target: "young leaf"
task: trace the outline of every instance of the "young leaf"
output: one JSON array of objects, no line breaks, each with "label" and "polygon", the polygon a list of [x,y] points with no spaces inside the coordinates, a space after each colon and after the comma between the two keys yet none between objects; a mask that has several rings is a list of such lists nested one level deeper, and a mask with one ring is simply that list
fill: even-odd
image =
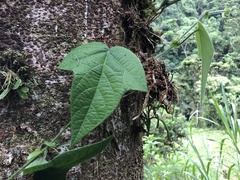
[{"label": "young leaf", "polygon": [[106,139],[102,141],[89,145],[76,149],[68,151],[57,156],[49,162],[46,161],[41,158],[36,160],[23,170],[24,175],[31,173],[34,173],[36,179],[40,179],[47,180],[49,179],[54,180],[65,179],[67,173],[70,168],[91,158],[103,151],[113,138],[113,136],[111,136]]},{"label": "young leaf", "polygon": [[210,68],[210,64],[213,56],[214,50],[214,48],[212,42],[208,33],[204,26],[199,22],[198,23],[198,31],[195,33],[197,45],[198,51],[198,53],[202,60],[202,68],[201,87],[201,103],[200,101],[201,107],[203,102],[206,85],[208,73]]},{"label": "young leaf", "polygon": [[85,44],[71,51],[64,59],[58,68],[66,70],[71,70],[75,73],[71,93],[71,122],[72,134],[71,145],[73,145],[79,141],[83,137],[106,119],[114,110],[117,106],[123,94],[127,91],[132,90],[147,91],[146,77],[142,66],[138,58],[129,50],[119,46],[114,47],[110,49],[105,45],[101,43],[93,42],[94,43]]}]

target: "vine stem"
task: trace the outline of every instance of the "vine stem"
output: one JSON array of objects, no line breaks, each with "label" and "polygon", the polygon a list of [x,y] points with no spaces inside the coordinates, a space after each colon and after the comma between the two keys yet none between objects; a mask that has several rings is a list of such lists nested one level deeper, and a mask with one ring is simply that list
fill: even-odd
[{"label": "vine stem", "polygon": [[[37,156],[33,157],[29,160],[19,169],[11,175],[8,179],[9,180],[11,180],[24,169],[35,160],[49,147],[47,146],[45,146]],[[63,132],[70,126],[70,121],[68,124],[64,126],[60,132],[54,137],[50,143],[54,143]]]},{"label": "vine stem", "polygon": [[162,56],[164,55],[173,49],[178,47],[182,44],[192,35],[199,30],[196,30],[191,33],[186,37],[185,36],[196,26],[199,21],[200,21],[206,16],[214,15],[222,13],[227,12],[227,10],[218,10],[216,11],[204,11],[197,20],[197,21],[190,26],[188,30],[186,30],[182,36],[176,41],[176,40],[174,41],[178,42],[178,46],[172,46],[173,43],[171,44],[169,48],[159,55]]}]

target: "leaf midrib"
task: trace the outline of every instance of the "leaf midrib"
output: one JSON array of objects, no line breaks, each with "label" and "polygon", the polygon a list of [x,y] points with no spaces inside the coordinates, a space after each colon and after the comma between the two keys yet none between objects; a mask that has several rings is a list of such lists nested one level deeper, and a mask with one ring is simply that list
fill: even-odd
[{"label": "leaf midrib", "polygon": [[[105,75],[105,77],[108,77],[102,72],[104,71],[104,67],[108,65],[106,65],[108,54],[109,56],[109,49],[106,54],[104,59],[104,63],[102,64],[98,64],[103,67],[101,69],[101,74],[98,80],[98,83],[95,89],[95,91],[93,97],[92,99],[91,97],[91,102],[88,107],[87,112],[86,114],[85,112],[85,115],[82,121],[80,129],[75,137],[76,137],[76,138],[71,141],[74,142],[75,142],[75,139],[77,139],[78,135],[79,137],[79,133],[81,136],[81,131],[80,131],[82,127],[82,125],[84,121],[85,120],[87,115],[88,115],[89,111],[91,108],[92,107],[95,109],[93,105],[92,105],[93,101],[95,98],[97,90],[102,94],[98,87],[99,87],[100,80],[103,75]],[[110,85],[111,85],[110,80],[109,82],[108,78],[105,79],[107,79]],[[78,99],[76,97],[74,101]],[[75,114],[79,111],[77,111],[73,114]],[[77,97],[80,95],[79,93]],[[108,67],[112,68],[109,66],[108,66]],[[103,115],[106,116],[106,115],[107,114]],[[113,87],[112,90],[113,92]],[[87,75],[86,73],[85,75]]]}]

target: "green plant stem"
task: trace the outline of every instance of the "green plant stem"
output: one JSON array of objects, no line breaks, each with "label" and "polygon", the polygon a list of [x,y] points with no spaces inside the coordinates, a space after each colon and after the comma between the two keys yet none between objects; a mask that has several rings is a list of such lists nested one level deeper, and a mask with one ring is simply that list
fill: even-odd
[{"label": "green plant stem", "polygon": [[[198,22],[202,20],[202,19],[208,12],[209,11],[204,11],[200,16],[196,22],[191,26],[190,27],[186,32],[185,30],[185,33],[179,38],[179,42],[186,34],[188,34],[188,32],[192,30],[197,24]],[[188,37],[189,37],[190,36],[188,36]],[[186,39],[186,38],[185,37],[185,39]],[[184,42],[184,41],[183,40],[183,42]]]},{"label": "green plant stem", "polygon": [[156,10],[156,14],[154,16],[150,16],[150,18],[151,19],[147,20],[147,24],[148,24],[154,21],[164,10],[166,8],[169,6],[178,2],[182,0],[175,0],[172,2],[167,1],[169,0],[163,0],[159,8],[157,9]]},{"label": "green plant stem", "polygon": [[[196,22],[186,31],[185,32],[179,39],[178,41],[183,42],[187,41],[185,40],[189,38],[189,37],[188,35],[186,39],[185,37],[183,41],[180,41],[185,35],[189,33],[189,31],[190,31],[196,26],[199,21],[201,21],[208,13],[208,16],[213,15],[219,14],[221,13],[228,12],[225,10],[219,10],[215,11],[211,11],[213,12],[209,11],[204,11],[200,16]],[[192,32],[191,34],[193,34]]]},{"label": "green plant stem", "polygon": [[[42,150],[41,148],[41,153],[38,153],[40,154],[32,158],[28,161],[19,169],[8,178],[8,180],[11,180],[19,173],[24,169],[35,160],[49,147],[47,146],[45,146]],[[51,143],[54,143],[63,132],[70,126],[70,121],[68,124],[64,126],[60,132],[52,139]]]},{"label": "green plant stem", "polygon": [[182,44],[191,36],[196,32],[199,30],[196,30],[191,33],[184,39],[180,42],[179,42],[177,46],[175,46],[171,45],[168,49],[161,54],[161,56],[162,56],[167,53],[171,50],[175,48],[177,48]]},{"label": "green plant stem", "polygon": [[60,132],[55,136],[51,142],[51,143],[55,142],[60,135],[70,126],[70,121],[68,124],[64,126]]},{"label": "green plant stem", "polygon": [[[197,31],[199,30],[196,30],[189,34],[190,31],[196,26],[199,21],[201,21],[208,13],[208,17],[210,15],[214,15],[222,13],[227,12],[227,10],[219,10],[215,11],[211,11],[213,12],[205,11],[203,12],[197,20],[197,21],[190,26],[188,30],[186,30],[182,36],[177,40],[178,44],[178,46],[172,46],[172,42],[169,48],[159,55],[162,56],[166,54],[170,51],[175,48],[177,48],[182,44],[192,35]],[[184,36],[188,35],[187,36],[187,37]]]},{"label": "green plant stem", "polygon": [[228,12],[228,10],[218,10],[214,11],[211,11],[210,10],[209,15],[216,15],[222,13]]},{"label": "green plant stem", "polygon": [[35,160],[46,150],[47,146],[42,149],[40,154],[39,155],[32,158],[28,161],[19,169],[8,178],[8,180],[11,180],[24,169]]}]

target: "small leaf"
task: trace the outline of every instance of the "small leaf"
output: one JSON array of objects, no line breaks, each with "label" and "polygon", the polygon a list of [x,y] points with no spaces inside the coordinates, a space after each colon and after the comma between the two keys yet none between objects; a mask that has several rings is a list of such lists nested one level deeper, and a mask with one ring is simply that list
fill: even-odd
[{"label": "small leaf", "polygon": [[180,41],[174,40],[171,42],[171,47],[174,48],[178,48],[181,44],[178,42]]},{"label": "small leaf", "polygon": [[117,106],[123,94],[127,91],[132,90],[147,91],[146,77],[140,60],[129,50],[119,46],[109,49],[105,44],[93,42],[94,43],[85,44],[71,51],[64,59],[58,68],[66,70],[72,70],[75,74],[71,90],[71,120],[72,134],[71,145],[73,145],[79,141],[83,137],[105,120],[114,110]]},{"label": "small leaf", "polygon": [[44,141],[44,143],[43,144],[49,147],[52,147],[50,148],[56,147],[56,143],[54,142]]},{"label": "small leaf", "polygon": [[8,93],[10,91],[9,88],[5,88],[7,89],[4,89],[0,95],[0,100],[4,98]]},{"label": "small leaf", "polygon": [[214,48],[212,42],[208,33],[204,26],[199,22],[198,23],[198,30],[195,34],[197,43],[198,53],[201,58],[202,58],[202,68],[201,87],[201,100],[200,104],[202,107],[206,85],[208,74],[210,67],[211,62],[214,52]]},{"label": "small leaf", "polygon": [[29,92],[29,88],[27,87],[22,87],[22,88],[17,90],[19,96],[23,99],[28,99],[28,94],[27,93]]},{"label": "small leaf", "polygon": [[28,93],[29,92],[29,88],[27,87],[23,87],[19,90],[22,91],[24,93]]},{"label": "small leaf", "polygon": [[232,9],[228,8],[223,9],[226,11],[223,13],[222,12],[222,17],[225,18],[229,17],[230,16],[230,12],[231,10]]},{"label": "small leaf", "polygon": [[109,143],[110,143],[114,136],[110,136],[104,140],[93,144],[89,145],[76,149],[65,152],[57,156],[49,162],[45,160],[40,158],[36,160],[23,170],[24,175],[31,173],[34,173],[35,177],[40,180],[47,180],[49,179],[54,180],[65,179],[67,174],[68,170],[74,166],[87,160],[95,156],[104,150]]},{"label": "small leaf", "polygon": [[23,99],[28,99],[28,98],[27,94],[22,92],[23,91],[17,91],[19,96]]},{"label": "small leaf", "polygon": [[29,155],[27,159],[29,160],[33,158],[38,156],[39,155],[43,152],[41,149],[38,149],[36,150],[29,154]]},{"label": "small leaf", "polygon": [[20,88],[18,87],[22,85],[22,80],[19,78],[17,78],[17,80],[14,85],[12,89],[15,90],[18,88]]}]

